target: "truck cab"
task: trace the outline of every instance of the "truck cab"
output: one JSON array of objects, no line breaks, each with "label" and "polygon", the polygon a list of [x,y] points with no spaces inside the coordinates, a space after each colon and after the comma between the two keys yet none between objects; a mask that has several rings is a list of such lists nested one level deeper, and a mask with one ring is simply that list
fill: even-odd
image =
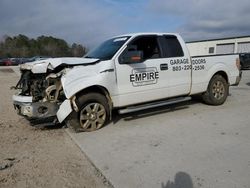
[{"label": "truck cab", "polygon": [[155,100],[168,97],[188,94],[190,92],[191,80],[191,69],[182,72],[174,71],[169,71],[170,65],[178,61],[183,62],[187,65],[191,65],[191,60],[190,62],[188,51],[183,48],[181,43],[185,44],[175,35],[151,35],[153,34],[145,35],[134,36],[114,58],[114,63],[116,70],[117,78],[117,82],[119,97],[115,105],[120,107],[143,102]]}]

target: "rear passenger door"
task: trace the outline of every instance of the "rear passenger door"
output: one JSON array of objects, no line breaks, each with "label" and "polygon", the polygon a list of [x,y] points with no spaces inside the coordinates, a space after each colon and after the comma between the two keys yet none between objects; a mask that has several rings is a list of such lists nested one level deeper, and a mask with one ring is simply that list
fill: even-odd
[{"label": "rear passenger door", "polygon": [[160,43],[162,47],[163,51],[163,61],[168,67],[167,75],[165,75],[166,87],[167,85],[169,97],[171,97],[189,94],[191,86],[191,79],[192,65],[190,59],[189,54],[185,47],[183,50],[182,46],[186,46],[185,45],[183,41],[179,36],[171,35],[164,35],[160,37]]}]

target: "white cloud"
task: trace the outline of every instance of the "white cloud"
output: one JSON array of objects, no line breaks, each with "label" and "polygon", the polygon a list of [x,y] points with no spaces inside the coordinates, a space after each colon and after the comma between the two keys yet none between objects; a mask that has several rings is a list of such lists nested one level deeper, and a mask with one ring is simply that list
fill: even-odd
[{"label": "white cloud", "polygon": [[250,34],[250,27],[249,23],[250,11],[250,1],[248,0],[229,1],[225,0],[216,1],[210,0],[171,0],[167,1],[155,0],[150,0],[150,10],[158,14],[171,17],[174,19],[182,19],[182,24],[175,30],[182,34],[187,40],[198,39],[202,39],[231,36],[248,35]]},{"label": "white cloud", "polygon": [[250,35],[250,26],[249,22],[250,12],[250,4],[249,0],[228,1],[224,0],[217,1],[211,0],[131,0],[124,1],[120,0],[37,0],[0,0],[0,35],[11,35],[23,34],[29,37],[36,37],[42,35],[50,35],[62,38],[71,43],[76,42],[89,46],[97,43],[111,36],[129,32],[157,31],[174,32],[178,32],[183,35],[186,40],[202,39],[240,35]]}]

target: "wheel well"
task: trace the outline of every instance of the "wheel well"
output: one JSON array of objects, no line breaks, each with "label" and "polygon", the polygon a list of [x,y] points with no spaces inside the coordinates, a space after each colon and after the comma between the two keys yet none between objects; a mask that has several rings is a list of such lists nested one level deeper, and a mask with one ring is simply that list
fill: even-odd
[{"label": "wheel well", "polygon": [[217,75],[221,75],[227,82],[228,83],[229,82],[228,78],[228,74],[227,76],[226,72],[222,71],[218,71],[220,72],[216,72],[213,76]]},{"label": "wheel well", "polygon": [[106,88],[105,88],[101,86],[91,86],[89,87],[84,89],[78,92],[76,95],[77,96],[81,95],[83,93],[95,92],[98,93],[105,95],[103,96],[109,95],[109,94]]},{"label": "wheel well", "polygon": [[113,105],[111,97],[107,89],[104,87],[97,85],[93,86],[91,86],[84,89],[80,91],[75,95],[77,98],[83,94],[84,93],[88,93],[92,92],[99,93],[105,96],[106,97],[111,108],[112,108],[112,104]]}]

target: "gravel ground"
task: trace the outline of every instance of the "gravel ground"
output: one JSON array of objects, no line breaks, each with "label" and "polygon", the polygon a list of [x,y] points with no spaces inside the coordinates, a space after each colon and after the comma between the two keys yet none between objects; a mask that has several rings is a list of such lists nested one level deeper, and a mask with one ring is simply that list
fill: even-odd
[{"label": "gravel ground", "polygon": [[84,187],[88,188],[101,187],[111,187],[107,180],[105,179],[73,142],[64,129],[60,128],[40,129],[28,126],[28,122],[16,114],[13,108],[11,98],[13,92],[10,88],[10,86],[15,85],[19,77],[9,69],[0,68],[0,83],[1,87],[0,94],[1,99],[0,106],[0,112],[1,116],[0,121],[0,188],[9,187],[13,188],[32,187]]}]

